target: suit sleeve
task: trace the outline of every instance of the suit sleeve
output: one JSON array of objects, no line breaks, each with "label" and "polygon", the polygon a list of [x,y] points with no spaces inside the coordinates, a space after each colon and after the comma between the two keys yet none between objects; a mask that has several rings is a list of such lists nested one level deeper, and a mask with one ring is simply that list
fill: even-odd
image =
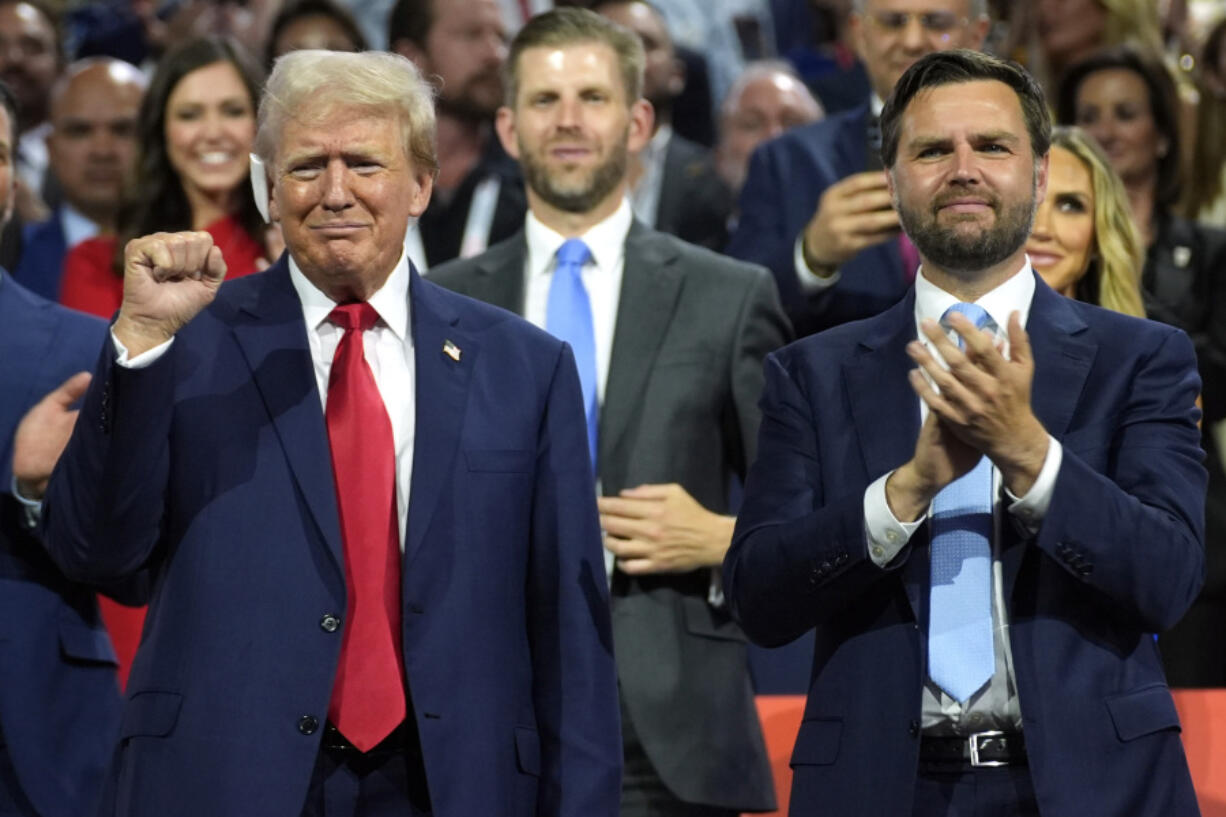
[{"label": "suit sleeve", "polygon": [[759,403],[763,387],[763,362],[766,356],[792,339],[791,326],[782,311],[776,290],[768,275],[762,273],[756,276],[740,308],[732,351],[730,376],[735,414],[733,426],[739,444],[728,446],[740,459],[735,464],[735,469],[743,478],[755,457],[761,414]]},{"label": "suit sleeve", "polygon": [[1195,599],[1204,581],[1204,506],[1207,484],[1194,401],[1200,389],[1193,346],[1185,333],[1168,329],[1156,349],[1137,363],[1126,403],[1111,430],[1084,429],[1063,439],[1063,457],[1050,507],[1034,543],[1066,569],[1077,580],[1105,597],[1114,613],[1133,617],[1145,632],[1160,632],[1174,625]]},{"label": "suit sleeve", "polygon": [[51,478],[44,505],[43,526],[48,551],[68,578],[79,581],[105,585],[133,576],[147,563],[159,542],[169,468],[168,442],[172,413],[174,351],[143,370],[126,369],[116,366],[109,342],[103,348],[98,367],[85,397],[72,436]]},{"label": "suit sleeve", "polygon": [[758,451],[747,482],[745,496],[723,572],[725,593],[735,616],[752,640],[767,647],[789,642],[841,611],[873,584],[896,575],[912,551],[909,544],[884,569],[871,562],[865,541],[863,486],[826,497],[814,418],[819,407],[814,407],[775,354],[767,358]]},{"label": "suit sleeve", "polygon": [[550,385],[538,444],[528,594],[528,620],[534,667],[534,695],[541,746],[541,769],[538,817],[616,817],[619,808],[622,748],[607,585],[579,381],[570,347],[562,344]]},{"label": "suit sleeve", "polygon": [[787,214],[783,212],[785,180],[781,171],[780,147],[769,142],[753,150],[744,184],[740,193],[736,226],[725,252],[732,257],[766,266],[778,282],[786,307],[789,294],[799,297],[799,288],[794,284],[793,249],[797,234],[789,234]]}]

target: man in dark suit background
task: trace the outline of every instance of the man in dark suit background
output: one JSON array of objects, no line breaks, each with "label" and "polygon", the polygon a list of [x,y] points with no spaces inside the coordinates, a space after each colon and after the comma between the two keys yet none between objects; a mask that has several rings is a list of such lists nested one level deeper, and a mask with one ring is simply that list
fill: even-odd
[{"label": "man in dark suit background", "polygon": [[787,132],[754,152],[738,205],[739,221],[727,249],[729,255],[767,266],[774,274],[785,309],[799,337],[851,320],[872,316],[895,303],[907,290],[918,262],[912,245],[902,239],[877,152],[880,142],[877,120],[883,102],[904,70],[925,54],[949,48],[980,48],[989,27],[985,0],[856,0],[850,18],[851,36],[872,80],[873,96],[856,107],[829,116],[819,122]]},{"label": "man in dark suit background", "polygon": [[718,251],[723,249],[728,237],[727,223],[732,209],[732,194],[718,173],[711,150],[676,133],[673,127],[674,107],[688,80],[685,65],[676,51],[664,19],[658,10],[643,0],[604,0],[592,6],[593,10],[635,32],[643,42],[645,52],[644,97],[652,105],[655,116],[651,138],[632,163],[630,194],[635,217],[649,227],[677,236],[683,240]]},{"label": "man in dark suit background", "polygon": [[427,206],[435,168],[433,108],[428,88],[410,61],[395,54],[298,51],[277,61],[260,108],[257,145],[288,251],[266,272],[220,286],[225,264],[207,233],[154,234],[127,245],[124,300],[68,447],[49,485],[44,517],[49,550],[67,574],[100,581],[148,572],[155,586],[140,652],[132,666],[106,812],[134,817],[253,815],[396,817],[495,814],[584,817],[616,813],[620,747],[611,634],[592,478],[573,358],[566,345],[511,315],[420,280],[404,254],[407,223]]},{"label": "man in dark suit background", "polygon": [[[526,205],[517,165],[505,154],[494,132],[492,119],[501,99],[500,71],[506,55],[506,27],[498,0],[397,0],[388,16],[387,35],[390,50],[410,58],[438,89],[437,104],[440,168],[431,203],[409,235],[410,257],[424,269],[458,257],[470,257],[514,233],[521,224]],[[413,242],[419,238],[424,257],[418,259]]]},{"label": "man in dark suit background", "polygon": [[62,197],[48,220],[24,225],[21,257],[13,277],[42,297],[57,301],[65,254],[76,244],[101,232],[114,232],[123,183],[130,173],[137,154],[136,121],[147,80],[140,70],[127,63],[109,58],[92,58],[69,65],[52,90],[47,145],[51,171]]},{"label": "man in dark suit background", "polygon": [[755,641],[777,645],[815,628],[817,641],[806,710],[793,753],[792,815],[1132,815],[1154,817],[1199,813],[1154,635],[1178,621],[1204,582],[1204,472],[1195,404],[1200,385],[1192,342],[1180,330],[1104,310],[1054,294],[1033,271],[1023,249],[1038,198],[1045,193],[1050,123],[1042,90],[1020,67],[968,50],[929,54],[904,74],[882,114],[883,158],[903,224],[923,259],[913,290],[884,314],[809,337],[768,358],[761,440],[724,574],[731,607]]},{"label": "man in dark suit background", "polygon": [[[45,484],[73,425],[72,405],[84,391],[106,331],[102,321],[60,307],[29,292],[0,269],[0,657],[0,814],[22,817],[71,817],[93,813],[118,729],[121,704],[117,682],[115,654],[100,619],[92,589],[68,581],[51,563],[35,530]],[[0,220],[11,215],[14,188],[15,102],[7,87],[0,84]]]},{"label": "man in dark suit background", "polygon": [[729,483],[753,459],[763,356],[786,340],[788,331],[767,272],[722,257],[647,228],[633,219],[626,195],[627,157],[651,135],[651,107],[641,98],[643,53],[638,37],[587,10],[558,9],[530,21],[514,40],[508,61],[507,102],[496,119],[504,146],[521,164],[528,184],[529,212],[524,231],[475,258],[437,268],[431,280],[517,312],[574,344],[588,413],[589,439],[602,492],[600,506],[611,566],[614,627],[625,739],[622,815],[725,815],[773,808],[775,798],[747,670],[745,638],[722,604],[717,569],[730,542]]}]

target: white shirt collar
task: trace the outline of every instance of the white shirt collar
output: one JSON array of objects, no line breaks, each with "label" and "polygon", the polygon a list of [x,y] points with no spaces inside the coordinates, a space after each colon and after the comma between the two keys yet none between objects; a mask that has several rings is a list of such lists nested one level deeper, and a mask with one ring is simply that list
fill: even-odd
[{"label": "white shirt collar", "polygon": [[[404,248],[396,265],[382,287],[373,294],[368,300],[386,326],[403,342],[410,337],[408,294],[410,282],[409,265]],[[312,330],[317,330],[325,321],[337,303],[311,283],[301,271],[291,254],[288,258],[290,278],[302,305],[306,326]]]},{"label": "white shirt collar", "polygon": [[[633,214],[628,200],[624,196],[617,209],[607,218],[592,227],[580,237],[587,245],[592,254],[592,261],[598,268],[609,269],[622,257],[626,238],[633,220]],[[529,262],[529,275],[543,275],[552,273],[557,250],[566,239],[560,234],[544,225],[530,209],[526,217],[525,232]]]},{"label": "white shirt collar", "polygon": [[99,226],[94,222],[65,201],[60,207],[60,223],[65,239],[65,246],[70,249],[85,240],[95,237],[99,232]]},{"label": "white shirt collar", "polygon": [[[1027,257],[1022,267],[1013,275],[1001,284],[974,302],[984,308],[1003,334],[1007,330],[1009,314],[1018,310],[1022,326],[1026,326],[1035,288],[1034,272]],[[927,317],[938,321],[950,306],[960,301],[955,297],[926,279],[922,265],[915,281],[916,294],[915,307],[915,317],[917,325]]]}]

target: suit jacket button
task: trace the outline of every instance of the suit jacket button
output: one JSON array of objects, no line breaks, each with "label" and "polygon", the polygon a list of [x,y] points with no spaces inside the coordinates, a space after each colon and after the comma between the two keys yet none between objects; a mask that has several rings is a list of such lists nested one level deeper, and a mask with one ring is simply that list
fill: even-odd
[{"label": "suit jacket button", "polygon": [[340,618],[331,614],[326,614],[320,620],[319,625],[322,630],[328,633],[334,633],[340,628]]},{"label": "suit jacket button", "polygon": [[824,574],[829,572],[833,569],[833,565],[829,561],[825,561],[820,565],[820,569]]},{"label": "suit jacket button", "polygon": [[314,715],[303,715],[298,722],[298,731],[304,735],[311,735],[315,733],[319,726],[319,721]]}]

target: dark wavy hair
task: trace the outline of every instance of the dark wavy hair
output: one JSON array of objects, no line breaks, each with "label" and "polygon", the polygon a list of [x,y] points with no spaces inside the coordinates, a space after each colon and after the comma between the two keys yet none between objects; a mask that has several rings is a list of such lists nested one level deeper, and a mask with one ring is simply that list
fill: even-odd
[{"label": "dark wavy hair", "polygon": [[1166,155],[1157,158],[1157,187],[1155,193],[1155,215],[1162,216],[1169,214],[1182,195],[1182,183],[1178,110],[1178,94],[1174,81],[1160,58],[1132,45],[1123,45],[1100,51],[1071,66],[1061,78],[1057,94],[1057,119],[1061,124],[1076,125],[1077,95],[1080,87],[1089,76],[1100,71],[1116,69],[1128,71],[1142,79],[1148,91],[1150,113],[1157,131],[1167,142]]},{"label": "dark wavy hair", "polygon": [[[138,117],[138,141],[139,157],[118,213],[117,228],[119,239],[112,265],[117,274],[122,274],[124,245],[131,239],[155,232],[190,230],[193,226],[191,208],[177,172],[171,164],[165,138],[166,108],[171,93],[184,77],[201,68],[220,62],[228,62],[235,67],[249,95],[253,116],[258,107],[264,75],[262,70],[241,45],[229,38],[209,36],[188,41],[166,54],[159,62],[141,106]],[[244,180],[240,185],[238,205],[233,215],[256,242],[263,246],[264,222],[257,208],[250,185]]]},{"label": "dark wavy hair", "polygon": [[895,86],[881,113],[880,122],[882,137],[881,157],[886,168],[893,168],[899,144],[902,117],[911,100],[923,89],[946,85],[986,80],[999,81],[1012,89],[1018,99],[1031,144],[1033,155],[1037,159],[1048,152],[1051,135],[1051,121],[1042,89],[1034,78],[1017,63],[970,50],[959,49],[932,53],[923,57],[906,70]]}]

